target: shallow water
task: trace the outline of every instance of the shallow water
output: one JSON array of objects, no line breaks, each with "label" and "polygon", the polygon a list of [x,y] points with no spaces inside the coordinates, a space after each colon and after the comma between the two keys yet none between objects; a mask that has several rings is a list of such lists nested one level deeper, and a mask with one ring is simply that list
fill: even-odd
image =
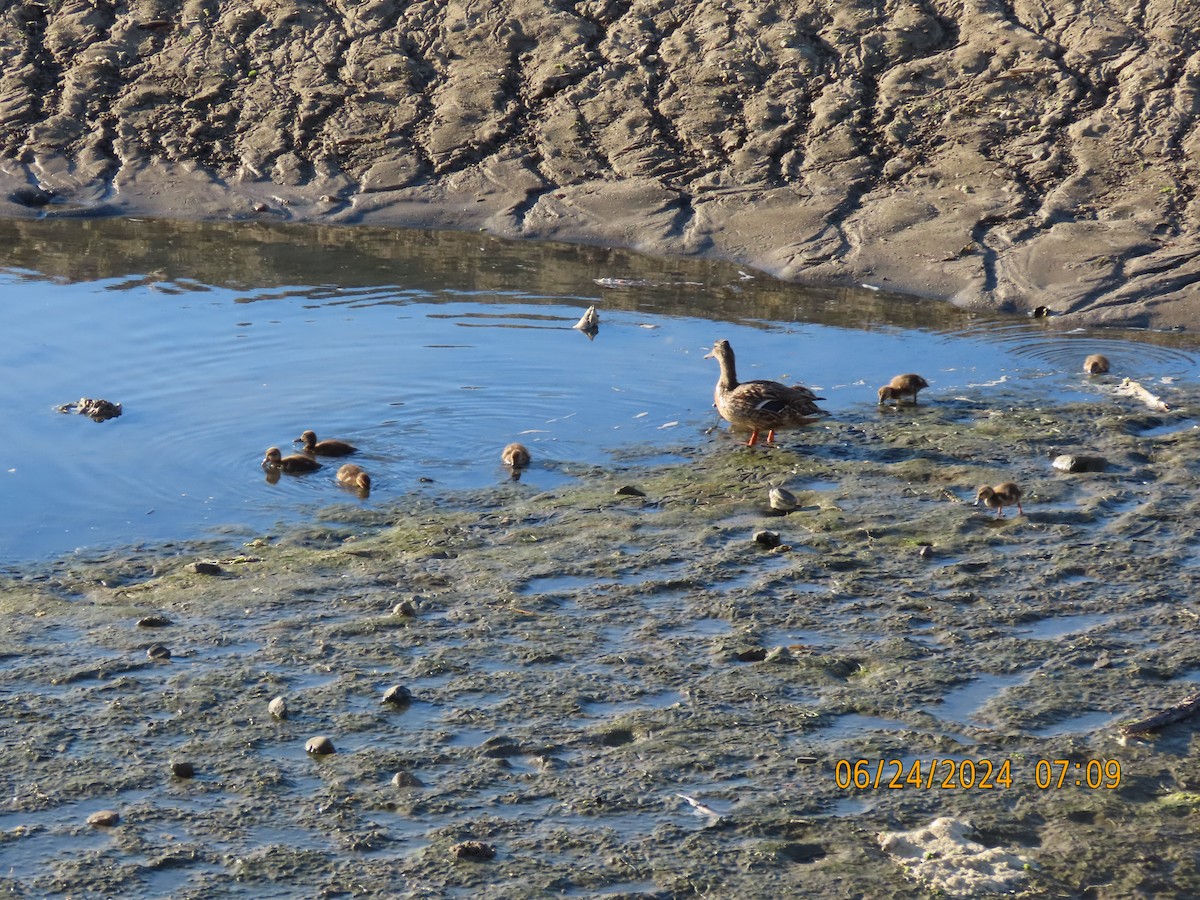
[{"label": "shallow water", "polygon": [[[1195,375],[1195,344],[1184,336],[1065,332],[1050,322],[977,317],[941,304],[888,297],[873,291],[813,291],[705,261],[660,261],[604,249],[503,242],[482,234],[101,220],[0,222],[0,397],[8,418],[0,461],[0,545],[9,561],[36,560],[78,549],[258,532],[335,502],[377,504],[426,484],[429,490],[469,488],[505,480],[498,450],[513,439],[529,444],[536,462],[522,481],[534,488],[553,487],[589,467],[653,460],[657,451],[696,441],[717,421],[710,403],[717,366],[703,355],[718,336],[733,342],[742,378],[795,379],[820,389],[825,407],[840,418],[874,414],[874,389],[898,371],[919,370],[932,384],[926,396],[951,397],[1021,378],[1048,401],[1086,397],[1098,388],[1077,370],[1084,355],[1103,349],[1118,372],[1148,382]],[[366,502],[337,487],[334,461],[318,474],[267,482],[258,464],[268,445],[288,449],[305,428],[354,442],[376,486]],[[122,417],[99,424],[53,409],[86,395],[123,403]],[[594,341],[570,327],[594,303],[602,324]]]}]

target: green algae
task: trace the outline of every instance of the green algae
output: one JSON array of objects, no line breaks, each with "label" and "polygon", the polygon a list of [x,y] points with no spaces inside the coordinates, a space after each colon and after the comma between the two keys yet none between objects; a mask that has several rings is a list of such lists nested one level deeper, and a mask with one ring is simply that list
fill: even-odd
[{"label": "green algae", "polygon": [[[1121,745],[1115,723],[1157,711],[1194,690],[1200,666],[1191,600],[1200,530],[1194,514],[1193,430],[1142,435],[1164,416],[1090,403],[1026,409],[1018,396],[990,395],[812,427],[770,448],[741,447],[726,435],[678,451],[686,463],[589,470],[555,491],[508,483],[486,490],[406,496],[387,508],[332,507],[313,524],[234,545],[179,546],[73,558],[0,578],[0,599],[10,627],[0,648],[9,758],[3,845],[39,863],[9,877],[13,892],[152,894],[166,869],[181,896],[234,890],[501,896],[599,891],[924,896],[876,846],[872,834],[948,815],[972,820],[986,844],[1019,847],[1037,863],[1022,888],[1028,895],[1121,896],[1150,889],[1182,895],[1200,886],[1186,838],[1194,824],[1195,723],[1176,723],[1154,738]],[[986,789],[839,787],[838,761],[1007,761],[1012,786]],[[1119,788],[1039,787],[1039,760],[1120,760]],[[1025,516],[972,506],[976,486],[1014,478],[1025,487]],[[1065,475],[1048,464],[1060,446],[1081,447],[1110,460],[1106,472]],[[86,813],[101,805],[122,810],[101,871]],[[449,847],[470,838],[497,845],[494,862],[454,861]],[[802,506],[785,516],[768,509],[768,488],[793,486]],[[329,734],[339,753],[316,762],[302,749],[312,734]],[[380,701],[388,685],[407,685],[414,701],[402,710]],[[750,539],[761,527],[779,531],[785,546],[768,551]],[[185,757],[198,777],[174,780],[169,762]],[[399,789],[389,783],[395,771],[413,773],[423,786]],[[289,719],[269,716],[268,701],[286,696]],[[145,656],[154,641],[173,650],[167,664]],[[217,561],[222,575],[196,574],[195,560]],[[152,613],[173,624],[148,630],[135,623]],[[718,814],[700,815],[680,793]]]}]

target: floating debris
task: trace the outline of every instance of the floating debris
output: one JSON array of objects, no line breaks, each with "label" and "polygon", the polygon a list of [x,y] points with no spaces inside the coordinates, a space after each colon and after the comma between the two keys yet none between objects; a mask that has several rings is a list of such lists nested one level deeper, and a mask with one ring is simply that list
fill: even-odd
[{"label": "floating debris", "polygon": [[122,404],[96,398],[82,398],[78,401],[57,406],[56,410],[62,413],[75,413],[86,416],[97,422],[102,422],[122,415]]},{"label": "floating debris", "polygon": [[1126,378],[1112,391],[1119,396],[1128,396],[1144,403],[1150,408],[1156,411],[1166,412],[1170,410],[1169,405],[1156,395],[1152,393],[1139,383]]}]

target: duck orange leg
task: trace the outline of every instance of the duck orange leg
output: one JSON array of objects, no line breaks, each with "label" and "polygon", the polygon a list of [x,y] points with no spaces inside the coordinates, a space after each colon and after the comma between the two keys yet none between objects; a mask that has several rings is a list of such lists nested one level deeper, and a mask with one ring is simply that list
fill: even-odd
[{"label": "duck orange leg", "polygon": [[757,444],[758,438],[759,433],[757,429],[754,429],[750,438],[748,442],[747,441],[747,446],[754,446]]},{"label": "duck orange leg", "polygon": [[766,440],[767,443],[772,443],[775,439],[775,430],[769,430]]}]

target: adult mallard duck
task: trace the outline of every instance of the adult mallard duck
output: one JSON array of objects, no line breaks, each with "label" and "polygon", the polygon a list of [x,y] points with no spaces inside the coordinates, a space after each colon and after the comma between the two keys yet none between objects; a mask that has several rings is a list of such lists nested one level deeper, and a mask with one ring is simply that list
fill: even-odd
[{"label": "adult mallard duck", "polygon": [[299,454],[294,454],[284,457],[278,447],[271,447],[266,452],[261,465],[269,470],[276,470],[294,474],[313,471],[321,468],[321,464],[310,456]]},{"label": "adult mallard duck", "polygon": [[976,505],[982,502],[987,508],[997,509],[997,517],[1003,517],[1003,506],[1016,504],[1020,515],[1024,515],[1021,503],[1022,491],[1016,483],[1010,482],[1004,482],[993,487],[984,485],[977,490]]},{"label": "adult mallard duck", "polygon": [[911,395],[913,404],[917,404],[917,395],[919,391],[929,386],[927,381],[919,375],[911,373],[894,376],[888,384],[878,389],[879,404],[883,405],[887,400],[894,400],[898,403],[905,395]]},{"label": "adult mallard duck", "polygon": [[716,358],[721,369],[714,393],[714,404],[722,417],[735,427],[749,429],[752,433],[747,445],[755,446],[760,431],[767,430],[766,443],[773,442],[776,430],[799,428],[829,414],[817,406],[815,401],[823,399],[801,385],[789,386],[774,381],[760,380],[739,383],[737,379],[734,354],[728,340],[715,341],[712,351],[705,358]]},{"label": "adult mallard duck", "polygon": [[364,496],[369,493],[371,486],[371,480],[369,474],[355,464],[348,463],[341,466],[338,471],[336,476],[338,483],[355,490]]},{"label": "adult mallard duck", "polygon": [[307,429],[294,443],[302,442],[304,452],[311,454],[333,456],[343,456],[355,453],[357,448],[350,444],[343,441],[329,439],[318,442],[315,432]]}]

